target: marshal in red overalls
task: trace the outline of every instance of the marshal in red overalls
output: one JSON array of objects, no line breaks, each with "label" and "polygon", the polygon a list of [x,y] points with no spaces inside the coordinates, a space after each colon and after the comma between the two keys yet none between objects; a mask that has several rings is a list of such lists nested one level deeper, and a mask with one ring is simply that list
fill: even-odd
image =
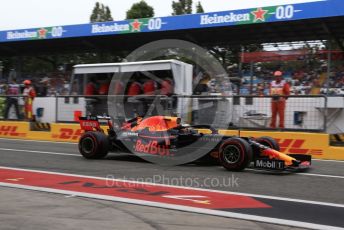
[{"label": "marshal in red overalls", "polygon": [[33,101],[36,96],[36,92],[32,85],[30,80],[25,80],[24,82],[25,88],[23,92],[24,99],[25,119],[30,121],[33,120],[33,113],[32,109],[33,105]]},{"label": "marshal in red overalls", "polygon": [[273,74],[276,78],[275,80],[271,82],[270,87],[270,95],[272,96],[271,103],[271,108],[272,116],[270,126],[272,128],[276,128],[276,126],[277,114],[279,117],[279,128],[285,128],[284,119],[285,121],[285,111],[287,95],[288,97],[290,94],[290,87],[288,83],[286,81],[282,80],[282,75],[283,75],[281,71],[277,71]]}]

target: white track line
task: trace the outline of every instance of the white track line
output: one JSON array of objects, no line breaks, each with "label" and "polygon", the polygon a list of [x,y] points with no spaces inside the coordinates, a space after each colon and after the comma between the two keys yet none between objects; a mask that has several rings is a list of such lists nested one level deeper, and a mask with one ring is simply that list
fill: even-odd
[{"label": "white track line", "polygon": [[[312,161],[316,161],[331,162],[340,163],[344,163],[344,160],[334,160],[320,159],[312,159]],[[344,146],[343,149],[344,151]]]},{"label": "white track line", "polygon": [[89,194],[91,193],[75,192],[66,190],[45,188],[32,186],[22,185],[17,185],[9,183],[1,183],[0,181],[0,186],[22,189],[61,194],[97,199],[113,201],[146,206],[162,208],[170,209],[189,212],[232,218],[261,222],[272,224],[284,225],[298,227],[302,228],[317,229],[339,230],[343,228],[333,226],[316,224],[305,222],[288,220],[276,218],[273,218],[255,215],[243,214],[232,212],[221,211],[201,208],[197,208],[180,205],[176,205],[157,202],[147,201],[135,199],[130,199],[103,195]]},{"label": "white track line", "polygon": [[[32,150],[16,149],[0,148],[0,150],[6,151],[23,152],[36,153],[52,155],[71,156],[76,156],[81,157],[81,155],[77,154],[64,153],[52,152],[42,151]],[[320,177],[331,178],[344,179],[344,176],[333,175],[323,174],[302,173],[297,173],[297,175],[309,176]],[[261,172],[261,170],[252,169],[248,168],[249,169],[244,169],[250,171]]]},{"label": "white track line", "polygon": [[71,156],[79,156],[79,157],[82,155],[78,154],[74,154],[64,153],[50,152],[42,151],[30,150],[16,149],[0,148],[0,150],[7,151],[21,152],[38,153],[43,154],[54,155]]},{"label": "white track line", "polygon": [[0,138],[0,140],[18,141],[29,142],[47,143],[51,143],[64,144],[70,144],[75,145],[79,143],[71,142],[63,142],[51,141],[35,140],[22,139],[8,138]]},{"label": "white track line", "polygon": [[[331,178],[344,179],[344,176],[333,175],[325,174],[320,174],[304,173],[298,172],[294,174],[298,175],[307,176],[322,177]],[[262,170],[255,169],[249,168],[244,170],[258,172],[262,172]]]},{"label": "white track line", "polygon": [[[240,195],[253,197],[258,198],[277,200],[293,202],[320,205],[335,207],[344,208],[344,204],[333,203],[314,201],[307,200],[297,199],[282,197],[263,195],[247,193],[233,192],[220,190],[206,189],[192,187],[180,186],[162,184],[137,181],[132,180],[114,179],[116,181],[126,183],[133,183],[146,185],[161,186],[169,187],[174,188],[180,188],[199,191],[203,191],[219,193],[235,195]],[[83,178],[98,179],[108,181],[109,179],[110,178],[102,177],[89,176],[87,175],[73,174],[57,172],[53,172],[40,170],[35,170],[18,168],[10,167],[0,166],[0,169],[8,169],[32,172],[44,173],[48,174],[68,176],[79,177]]]},{"label": "white track line", "polygon": [[320,177],[335,178],[344,179],[344,176],[329,175],[327,174],[320,174],[304,173],[298,173],[298,175],[311,176]]}]

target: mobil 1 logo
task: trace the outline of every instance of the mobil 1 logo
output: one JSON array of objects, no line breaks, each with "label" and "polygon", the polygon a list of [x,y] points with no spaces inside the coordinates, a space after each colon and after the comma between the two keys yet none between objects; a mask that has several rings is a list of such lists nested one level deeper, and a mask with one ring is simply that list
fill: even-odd
[{"label": "mobil 1 logo", "polygon": [[256,159],[254,162],[254,167],[257,168],[266,169],[277,170],[281,170],[285,169],[285,165],[284,161],[279,160],[261,159]]}]

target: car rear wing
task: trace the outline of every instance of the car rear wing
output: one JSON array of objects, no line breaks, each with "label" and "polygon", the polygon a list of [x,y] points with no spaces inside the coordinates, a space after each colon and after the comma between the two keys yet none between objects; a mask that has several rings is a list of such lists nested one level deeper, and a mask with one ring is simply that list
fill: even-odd
[{"label": "car rear wing", "polygon": [[100,121],[106,121],[110,129],[113,129],[113,126],[111,117],[107,116],[87,116],[83,117],[79,117],[79,121],[81,129],[85,131],[95,131],[104,132],[102,128],[100,126]]}]

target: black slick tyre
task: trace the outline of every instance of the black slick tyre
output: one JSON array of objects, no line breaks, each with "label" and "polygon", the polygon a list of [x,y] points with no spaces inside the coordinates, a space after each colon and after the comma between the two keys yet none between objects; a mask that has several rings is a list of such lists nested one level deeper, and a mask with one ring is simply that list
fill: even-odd
[{"label": "black slick tyre", "polygon": [[103,158],[108,154],[109,148],[109,142],[108,138],[104,133],[100,132],[90,131],[92,132],[87,132],[82,135],[79,141],[79,151],[84,158],[91,159],[99,159]]},{"label": "black slick tyre", "polygon": [[222,166],[228,170],[231,171],[240,171],[244,169],[249,166],[249,165],[252,160],[252,149],[248,142],[242,138],[234,137],[233,138],[229,138],[223,141],[224,142],[220,145],[219,152],[219,160]]}]

